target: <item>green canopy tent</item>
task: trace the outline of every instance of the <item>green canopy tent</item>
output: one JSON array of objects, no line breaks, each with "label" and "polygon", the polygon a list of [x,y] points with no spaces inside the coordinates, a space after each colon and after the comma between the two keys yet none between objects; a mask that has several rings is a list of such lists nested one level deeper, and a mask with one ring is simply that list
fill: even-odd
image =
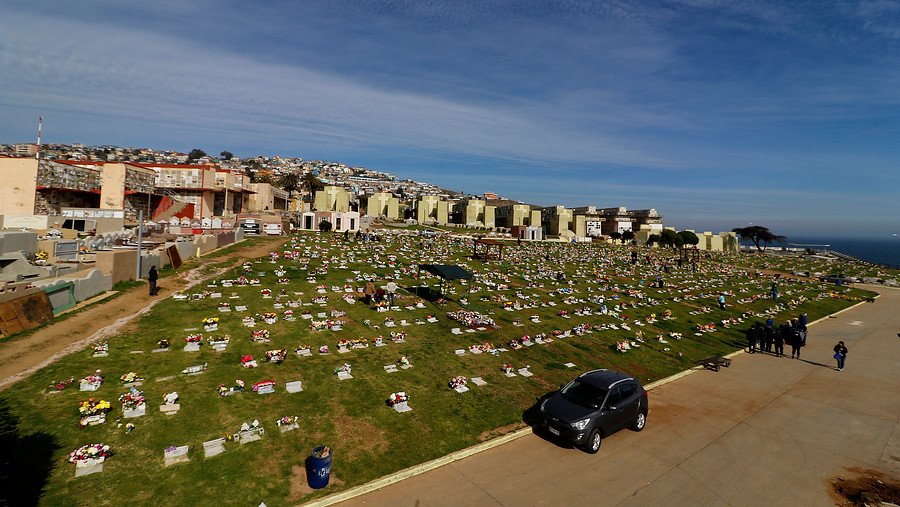
[{"label": "green canopy tent", "polygon": [[[421,287],[421,273],[423,270],[440,278],[438,293],[442,294],[444,281],[451,281],[459,279],[470,280],[474,278],[474,275],[466,270],[456,265],[419,264],[418,269],[417,278],[419,282],[416,292],[419,295]],[[471,290],[471,284],[469,284],[467,295]]]}]

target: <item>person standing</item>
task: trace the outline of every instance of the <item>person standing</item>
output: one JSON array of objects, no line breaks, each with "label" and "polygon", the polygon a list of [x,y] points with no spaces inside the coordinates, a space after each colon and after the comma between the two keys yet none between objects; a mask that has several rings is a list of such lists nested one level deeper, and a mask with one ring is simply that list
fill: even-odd
[{"label": "person standing", "polygon": [[771,288],[771,294],[773,301],[777,301],[778,300],[779,292],[778,288],[777,281],[773,281]]},{"label": "person standing", "polygon": [[839,341],[837,345],[835,345],[833,349],[835,353],[834,357],[837,361],[837,371],[843,371],[848,350],[843,341]]},{"label": "person standing", "polygon": [[777,357],[784,357],[784,349],[785,341],[789,341],[791,334],[791,328],[787,323],[783,323],[778,329],[774,337],[775,352]]},{"label": "person standing", "polygon": [[364,292],[365,304],[367,305],[371,304],[371,300],[375,293],[375,287],[373,281],[369,280],[364,288]]},{"label": "person standing", "polygon": [[155,265],[150,268],[148,275],[149,289],[149,295],[154,297],[157,293],[158,272]]},{"label": "person standing", "polygon": [[390,306],[394,306],[395,294],[398,287],[396,283],[392,280],[386,284],[387,298]]},{"label": "person standing", "polygon": [[763,330],[763,340],[764,350],[761,350],[768,353],[772,353],[772,346],[776,332],[774,325],[774,320],[771,325],[767,324]]},{"label": "person standing", "polygon": [[757,322],[752,325],[746,332],[746,336],[748,344],[748,352],[755,355],[758,338],[758,333],[759,323]]},{"label": "person standing", "polygon": [[721,293],[718,297],[718,303],[721,310],[725,310],[726,308],[726,304],[725,295]]}]

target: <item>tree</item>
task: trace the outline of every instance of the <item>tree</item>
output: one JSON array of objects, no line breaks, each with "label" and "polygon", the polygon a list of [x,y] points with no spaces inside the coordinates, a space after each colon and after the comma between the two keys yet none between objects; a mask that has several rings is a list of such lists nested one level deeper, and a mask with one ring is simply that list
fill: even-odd
[{"label": "tree", "polygon": [[223,159],[227,161],[232,159],[234,154],[229,151],[223,151],[219,154]]},{"label": "tree", "polygon": [[617,231],[614,231],[609,234],[610,237],[614,242],[618,240],[622,237],[622,234],[621,233]]},{"label": "tree", "polygon": [[324,220],[319,223],[319,230],[323,232],[330,232],[332,229],[332,223],[326,220]]},{"label": "tree", "polygon": [[[782,242],[786,240],[786,237],[774,234],[766,228],[761,226],[750,226],[748,227],[731,229],[735,233],[743,239],[751,241],[757,249],[759,251],[764,251],[769,244],[775,242]],[[762,243],[762,248],[760,245]]]},{"label": "tree", "polygon": [[623,232],[621,237],[623,244],[628,241],[632,241],[635,237],[635,233],[631,230],[627,230]]},{"label": "tree", "polygon": [[678,233],[681,238],[684,245],[690,245],[694,246],[699,244],[699,238],[694,232],[685,230]]},{"label": "tree", "polygon": [[674,248],[676,245],[676,240],[679,236],[674,230],[668,229],[664,229],[661,234],[659,244],[664,247],[668,246]]},{"label": "tree", "polygon": [[658,234],[650,234],[648,237],[647,242],[647,246],[652,246],[660,242],[661,238],[662,237]]},{"label": "tree", "polygon": [[188,162],[196,160],[207,156],[206,152],[200,149],[194,148],[196,149],[192,149],[188,156]]},{"label": "tree", "polygon": [[314,204],[314,199],[313,199],[315,191],[324,190],[324,185],[318,177],[310,171],[304,174],[300,182],[300,188],[304,190],[309,196],[309,202]]},{"label": "tree", "polygon": [[283,189],[288,193],[288,201],[291,201],[294,192],[295,192],[300,188],[301,184],[300,179],[296,173],[292,172],[284,175],[280,178],[279,182],[279,186]]}]

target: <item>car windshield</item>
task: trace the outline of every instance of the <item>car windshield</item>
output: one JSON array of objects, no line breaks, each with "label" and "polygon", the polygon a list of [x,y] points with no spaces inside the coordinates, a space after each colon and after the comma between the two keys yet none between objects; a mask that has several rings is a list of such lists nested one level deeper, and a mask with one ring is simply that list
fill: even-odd
[{"label": "car windshield", "polygon": [[607,390],[581,381],[576,379],[561,389],[560,394],[569,401],[587,408],[592,408],[593,404],[601,402],[607,394]]}]

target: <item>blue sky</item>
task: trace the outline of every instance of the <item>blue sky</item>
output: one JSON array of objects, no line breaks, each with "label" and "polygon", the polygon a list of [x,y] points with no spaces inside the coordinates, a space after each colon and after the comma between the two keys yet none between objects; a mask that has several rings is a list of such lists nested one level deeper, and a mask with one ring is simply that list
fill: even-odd
[{"label": "blue sky", "polygon": [[44,114],[46,141],[233,152],[242,156],[263,154],[345,161],[468,192],[490,191],[535,204],[656,207],[674,227],[720,231],[753,223],[790,236],[887,236],[900,230],[900,2],[613,1],[405,2],[154,1],[133,4],[118,1],[48,2],[5,0],[0,21],[0,142],[31,142],[37,116]]}]

